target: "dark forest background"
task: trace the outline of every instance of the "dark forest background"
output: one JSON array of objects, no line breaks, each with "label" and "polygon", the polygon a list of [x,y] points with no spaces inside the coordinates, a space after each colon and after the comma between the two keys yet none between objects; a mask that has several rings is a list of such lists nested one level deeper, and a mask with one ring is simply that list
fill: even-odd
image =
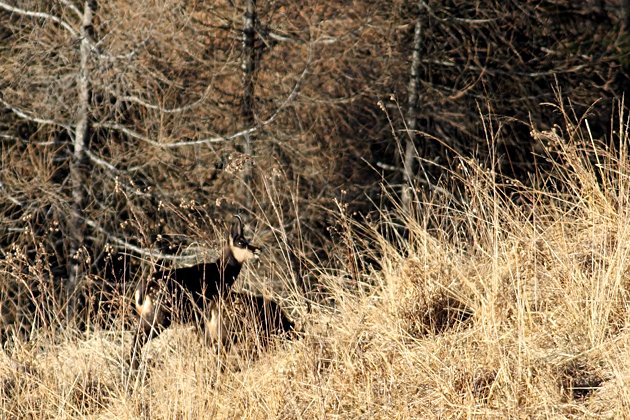
[{"label": "dark forest background", "polygon": [[[243,215],[254,238],[265,246],[262,272],[293,272],[294,282],[309,292],[318,288],[314,264],[325,267],[345,250],[336,216],[340,211],[361,222],[374,212],[400,205],[412,210],[421,196],[446,189],[456,197],[462,193],[451,180],[463,158],[474,159],[524,183],[530,182],[545,164],[530,133],[532,125],[541,130],[562,130],[565,113],[559,111],[560,102],[587,121],[595,139],[607,137],[611,109],[623,107],[629,67],[628,2],[608,0],[448,1],[192,1],[0,0],[0,294],[2,322],[22,325],[92,316],[95,308],[106,315],[153,264],[184,265],[213,256],[234,213]],[[37,295],[53,289],[54,313],[41,310]]]}]

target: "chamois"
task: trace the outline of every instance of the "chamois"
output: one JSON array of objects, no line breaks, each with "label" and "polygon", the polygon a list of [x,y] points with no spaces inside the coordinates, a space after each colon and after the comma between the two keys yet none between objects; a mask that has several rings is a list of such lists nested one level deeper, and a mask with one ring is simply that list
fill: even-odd
[{"label": "chamois", "polygon": [[156,272],[146,281],[141,281],[135,292],[135,306],[139,320],[139,324],[132,343],[131,356],[131,368],[136,369],[139,365],[141,351],[146,342],[157,336],[174,322],[189,323],[195,322],[199,327],[204,327],[204,311],[207,306],[220,297],[225,295],[236,280],[243,264],[258,255],[260,249],[252,244],[243,236],[243,224],[240,217],[236,216],[228,242],[221,255],[215,262],[170,270]]},{"label": "chamois", "polygon": [[210,304],[210,320],[206,327],[206,334],[220,346],[227,350],[231,344],[235,344],[243,338],[247,340],[247,332],[251,333],[250,338],[257,340],[254,344],[259,344],[261,349],[267,346],[272,336],[282,336],[289,339],[294,337],[297,331],[294,324],[285,313],[276,301],[246,292],[237,292],[231,291],[221,299],[217,299]]}]

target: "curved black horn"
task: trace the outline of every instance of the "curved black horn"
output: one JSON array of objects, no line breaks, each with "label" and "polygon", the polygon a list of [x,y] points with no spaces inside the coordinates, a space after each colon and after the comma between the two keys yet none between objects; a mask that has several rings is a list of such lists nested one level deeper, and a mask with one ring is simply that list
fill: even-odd
[{"label": "curved black horn", "polygon": [[[233,238],[235,238],[243,233],[243,222],[241,216],[235,213],[234,217],[235,221],[233,222],[232,229],[231,233]],[[238,223],[234,222],[238,221]]]}]

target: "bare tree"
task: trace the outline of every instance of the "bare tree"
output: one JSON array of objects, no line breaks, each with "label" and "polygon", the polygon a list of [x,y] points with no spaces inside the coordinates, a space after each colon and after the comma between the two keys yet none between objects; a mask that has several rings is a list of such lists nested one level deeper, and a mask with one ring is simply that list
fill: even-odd
[{"label": "bare tree", "polygon": [[68,298],[67,314],[69,320],[75,315],[76,307],[76,291],[84,274],[81,254],[86,232],[84,210],[88,196],[86,191],[89,175],[91,171],[88,156],[88,139],[91,127],[90,114],[90,83],[90,60],[92,48],[95,44],[93,22],[94,16],[97,10],[97,0],[85,0],[83,6],[80,30],[80,62],[77,76],[78,96],[78,107],[74,134],[72,159],[70,165],[70,173],[73,202],[70,226],[70,253],[67,288]]},{"label": "bare tree", "polygon": [[[242,67],[243,76],[243,91],[241,109],[242,120],[245,127],[253,127],[255,123],[254,110],[254,74],[256,70],[256,64],[258,55],[255,48],[256,34],[255,28],[257,19],[255,0],[246,0],[243,21],[242,47],[243,51]],[[244,188],[245,204],[247,208],[251,208],[251,183],[252,177],[250,164],[245,166],[244,175]],[[245,144],[244,151],[248,157],[254,156],[254,133],[244,135]]]},{"label": "bare tree", "polygon": [[411,63],[408,86],[408,104],[406,118],[406,136],[403,165],[403,175],[404,180],[401,197],[404,208],[408,209],[411,203],[412,195],[410,190],[414,188],[414,184],[415,172],[414,163],[418,155],[416,144],[417,133],[416,128],[420,97],[419,91],[420,85],[420,67],[421,61],[420,50],[422,46],[422,33],[421,8],[422,0],[418,5],[412,48]]},{"label": "bare tree", "polygon": [[64,121],[56,119],[41,118],[37,111],[24,111],[3,101],[6,107],[14,111],[17,116],[31,122],[52,125],[66,129],[72,140],[68,145],[72,148],[68,151],[70,156],[69,173],[72,202],[67,230],[69,243],[68,276],[65,286],[68,299],[67,311],[68,319],[73,317],[76,307],[76,290],[84,275],[85,256],[82,251],[86,233],[84,210],[88,198],[86,190],[91,170],[89,156],[89,136],[91,125],[90,117],[91,79],[90,71],[92,52],[96,44],[94,37],[93,22],[97,8],[97,0],[84,0],[82,10],[67,1],[61,1],[64,14],[79,19],[79,30],[75,30],[75,24],[72,20],[57,16],[47,11],[25,9],[0,2],[0,7],[12,13],[38,21],[51,22],[65,30],[77,42],[79,63],[75,66],[74,78],[76,85],[76,112]]}]

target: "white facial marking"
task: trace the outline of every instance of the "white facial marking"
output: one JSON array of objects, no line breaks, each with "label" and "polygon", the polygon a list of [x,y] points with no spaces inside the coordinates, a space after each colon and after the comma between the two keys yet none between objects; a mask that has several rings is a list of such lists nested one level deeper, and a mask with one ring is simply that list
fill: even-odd
[{"label": "white facial marking", "polygon": [[250,250],[246,248],[244,249],[233,246],[232,245],[231,250],[235,260],[241,264],[255,257],[256,255]]}]

